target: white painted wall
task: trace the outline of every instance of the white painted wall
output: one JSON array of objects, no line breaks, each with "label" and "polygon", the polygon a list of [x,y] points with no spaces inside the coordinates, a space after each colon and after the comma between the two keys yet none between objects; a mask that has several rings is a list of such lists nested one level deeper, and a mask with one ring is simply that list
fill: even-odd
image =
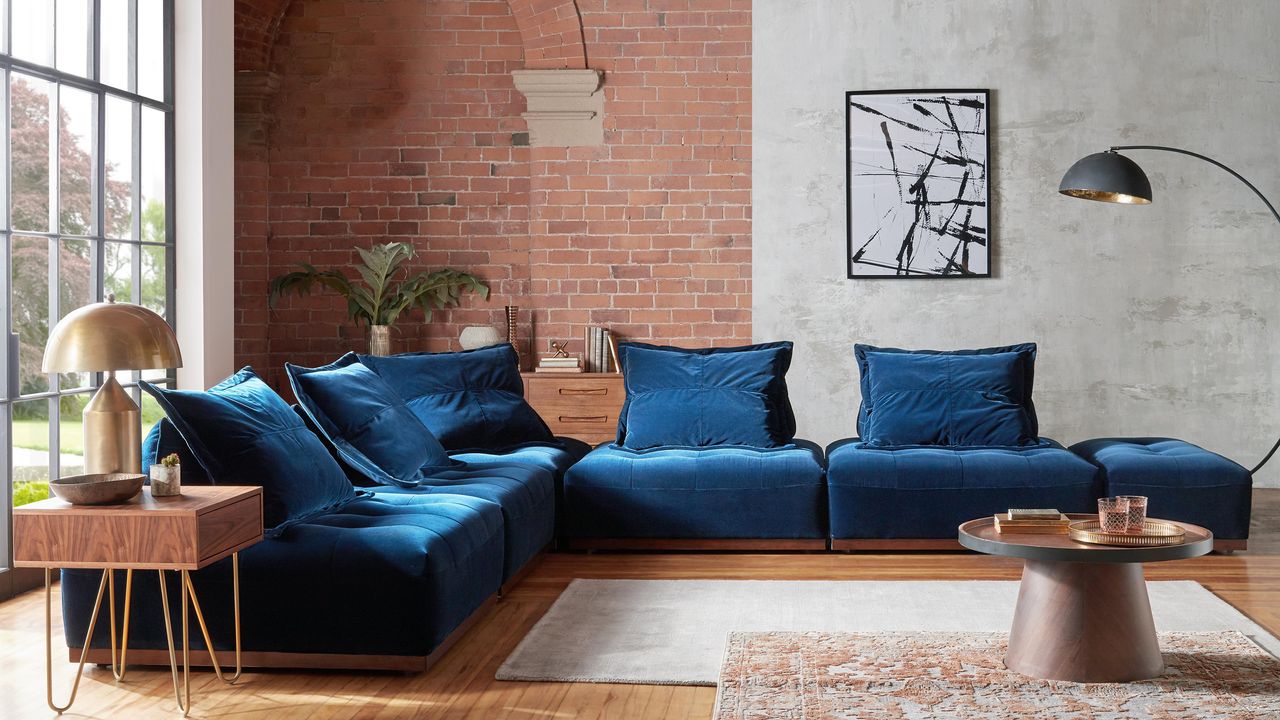
[{"label": "white painted wall", "polygon": [[[1228,175],[1198,160],[1162,153],[1132,153],[1154,182],[1155,204],[1140,208],[1068,199],[1055,193],[1061,175],[1075,159],[1115,144],[1165,144],[1196,150],[1234,166],[1275,200],[1280,200],[1280,6],[1273,0],[1121,0],[1061,2],[1010,0],[754,0],[753,313],[756,340],[794,339],[798,345],[790,382],[802,435],[822,442],[856,434],[857,372],[852,361],[852,343],[938,348],[975,347],[1031,340],[1040,344],[1035,397],[1044,434],[1066,443],[1103,435],[1167,435],[1191,440],[1252,467],[1280,432],[1280,228],[1254,196]],[[845,280],[844,94],[845,90],[951,87],[992,89],[994,278],[987,280]],[[1266,485],[1280,484],[1279,460],[1258,476]]]},{"label": "white painted wall", "polygon": [[226,0],[181,0],[175,3],[175,86],[176,166],[175,253],[176,330],[185,365],[178,370],[178,385],[184,389],[204,389],[231,374],[233,369],[234,217],[233,145],[234,121],[234,36],[233,3]]}]

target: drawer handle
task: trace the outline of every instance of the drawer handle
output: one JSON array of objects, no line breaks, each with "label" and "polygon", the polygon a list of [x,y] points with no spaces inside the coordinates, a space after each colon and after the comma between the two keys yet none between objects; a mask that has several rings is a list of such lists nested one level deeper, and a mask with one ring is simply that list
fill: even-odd
[{"label": "drawer handle", "polygon": [[608,421],[607,416],[558,416],[558,421],[564,423],[603,423]]},{"label": "drawer handle", "polygon": [[605,395],[609,392],[607,388],[574,388],[562,387],[557,390],[562,395]]}]

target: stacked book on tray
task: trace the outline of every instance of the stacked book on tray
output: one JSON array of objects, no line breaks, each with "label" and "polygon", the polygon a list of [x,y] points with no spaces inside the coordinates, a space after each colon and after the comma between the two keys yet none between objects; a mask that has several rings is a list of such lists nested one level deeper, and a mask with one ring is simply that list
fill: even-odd
[{"label": "stacked book on tray", "polygon": [[994,522],[997,532],[1004,533],[1021,533],[1066,534],[1070,520],[1066,515],[1055,509],[1010,509],[1006,512],[994,514]]}]

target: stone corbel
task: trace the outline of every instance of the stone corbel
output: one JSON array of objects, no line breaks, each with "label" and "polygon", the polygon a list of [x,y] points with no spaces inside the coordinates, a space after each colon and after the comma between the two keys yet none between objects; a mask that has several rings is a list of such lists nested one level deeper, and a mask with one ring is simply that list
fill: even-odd
[{"label": "stone corbel", "polygon": [[515,87],[527,98],[527,110],[522,115],[527,121],[531,146],[586,146],[603,144],[603,94],[601,90],[603,75],[601,71],[588,69],[549,69],[545,70],[516,70],[512,72]]},{"label": "stone corbel", "polygon": [[279,85],[278,77],[275,73],[264,71],[238,71],[235,76],[235,141],[237,146],[266,146],[269,127],[272,119],[269,109],[269,104]]}]

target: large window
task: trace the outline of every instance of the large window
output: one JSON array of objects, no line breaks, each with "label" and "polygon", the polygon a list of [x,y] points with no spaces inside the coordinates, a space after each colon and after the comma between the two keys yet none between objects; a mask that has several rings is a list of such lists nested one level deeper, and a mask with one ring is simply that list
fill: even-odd
[{"label": "large window", "polygon": [[[11,470],[11,501],[14,506],[46,497],[48,478],[83,472],[81,411],[102,377],[91,373],[42,374],[41,359],[50,328],[71,310],[114,294],[117,300],[143,304],[173,320],[173,217],[172,0],[0,0],[0,81],[3,85],[3,114],[8,130],[2,152],[6,170],[0,178],[0,234],[5,272],[0,273],[0,296],[9,335],[6,351],[0,353],[1,444]],[[136,372],[118,375],[141,404],[144,427],[161,415],[153,400],[138,393]],[[162,383],[172,383],[171,370],[145,371],[140,377]],[[2,516],[7,541],[8,508]]]}]

